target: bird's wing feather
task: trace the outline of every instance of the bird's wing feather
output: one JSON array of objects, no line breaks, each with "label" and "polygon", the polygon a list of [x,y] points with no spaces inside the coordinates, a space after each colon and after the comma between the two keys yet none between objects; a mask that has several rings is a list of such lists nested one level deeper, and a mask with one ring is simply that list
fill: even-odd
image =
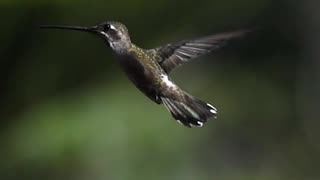
[{"label": "bird's wing feather", "polygon": [[238,31],[213,35],[206,37],[198,39],[181,41],[176,43],[170,44],[153,49],[148,50],[149,53],[155,56],[158,62],[164,70],[168,73],[175,68],[188,61],[195,58],[220,48],[226,44],[228,40],[233,38],[240,37],[250,31],[247,30]]}]

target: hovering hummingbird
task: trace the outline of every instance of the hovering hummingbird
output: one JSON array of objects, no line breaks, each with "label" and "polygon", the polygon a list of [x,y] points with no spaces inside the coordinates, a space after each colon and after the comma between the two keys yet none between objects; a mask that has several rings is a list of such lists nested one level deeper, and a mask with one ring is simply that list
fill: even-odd
[{"label": "hovering hummingbird", "polygon": [[197,57],[218,49],[225,45],[227,40],[244,35],[247,31],[238,31],[213,35],[206,37],[193,40],[185,40],[175,43],[169,44],[152,49],[143,49],[132,43],[126,26],[119,22],[111,21],[107,21],[91,27],[46,25],[40,27],[43,28],[52,28],[72,30],[85,31],[98,35],[104,39],[105,43],[109,45],[115,53],[118,61],[128,77],[138,89],[153,101],[159,104],[163,104],[171,114],[176,121],[188,127],[202,127],[205,122],[211,117],[216,118],[217,113],[217,109],[213,106],[192,96],[184,91],[175,84],[168,75],[172,70],[186,62]]}]

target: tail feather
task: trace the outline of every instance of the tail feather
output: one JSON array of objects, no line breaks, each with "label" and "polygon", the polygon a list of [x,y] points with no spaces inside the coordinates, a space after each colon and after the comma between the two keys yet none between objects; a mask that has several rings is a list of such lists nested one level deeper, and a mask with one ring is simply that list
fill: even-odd
[{"label": "tail feather", "polygon": [[206,103],[191,96],[187,95],[186,94],[186,98],[182,101],[175,100],[165,97],[161,97],[161,99],[164,105],[176,120],[180,123],[188,127],[202,127],[205,122],[210,118],[212,117],[216,118],[217,113],[217,109],[215,108],[210,104]]}]

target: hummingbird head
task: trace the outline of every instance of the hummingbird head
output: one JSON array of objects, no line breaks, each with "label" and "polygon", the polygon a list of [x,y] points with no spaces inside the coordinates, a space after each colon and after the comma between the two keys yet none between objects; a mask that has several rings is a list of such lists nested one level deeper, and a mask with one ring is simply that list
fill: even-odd
[{"label": "hummingbird head", "polygon": [[131,43],[130,37],[127,29],[126,26],[119,22],[111,21],[107,21],[97,25],[89,27],[73,26],[65,26],[53,25],[49,25],[39,26],[42,28],[49,28],[64,29],[71,30],[84,31],[96,34],[100,36],[109,44],[111,48],[117,52],[121,51],[129,47]]},{"label": "hummingbird head", "polygon": [[126,26],[119,22],[111,21],[106,21],[108,22],[104,22],[93,27],[98,34],[100,34],[108,40],[108,42],[126,41],[130,42],[130,39],[128,31],[126,27]]},{"label": "hummingbird head", "polygon": [[129,34],[127,29],[126,26],[119,22],[111,21],[106,21],[108,22],[104,22],[95,26],[94,27],[95,30],[93,31],[99,34],[106,39],[110,46],[112,48],[115,50],[123,48],[130,46],[131,42]]}]

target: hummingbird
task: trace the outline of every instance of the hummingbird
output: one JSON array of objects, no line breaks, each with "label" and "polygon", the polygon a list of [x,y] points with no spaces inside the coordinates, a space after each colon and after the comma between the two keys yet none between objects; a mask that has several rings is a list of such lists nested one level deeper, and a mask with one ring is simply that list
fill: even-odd
[{"label": "hummingbird", "polygon": [[128,30],[124,24],[114,21],[106,21],[93,26],[76,26],[54,25],[44,25],[39,27],[44,28],[49,28],[70,30],[83,31],[100,36],[113,51],[120,65],[128,77],[137,88],[149,98],[157,104],[163,104],[177,122],[187,127],[201,127],[206,123],[209,118],[217,118],[217,109],[212,105],[196,98],[183,90],[176,84],[172,80],[169,76],[170,72],[181,65],[190,60],[221,48],[231,39],[242,36],[249,31],[243,30],[212,35],[205,37],[195,39],[179,41],[175,43],[171,43],[151,49],[144,49],[132,43]]}]

